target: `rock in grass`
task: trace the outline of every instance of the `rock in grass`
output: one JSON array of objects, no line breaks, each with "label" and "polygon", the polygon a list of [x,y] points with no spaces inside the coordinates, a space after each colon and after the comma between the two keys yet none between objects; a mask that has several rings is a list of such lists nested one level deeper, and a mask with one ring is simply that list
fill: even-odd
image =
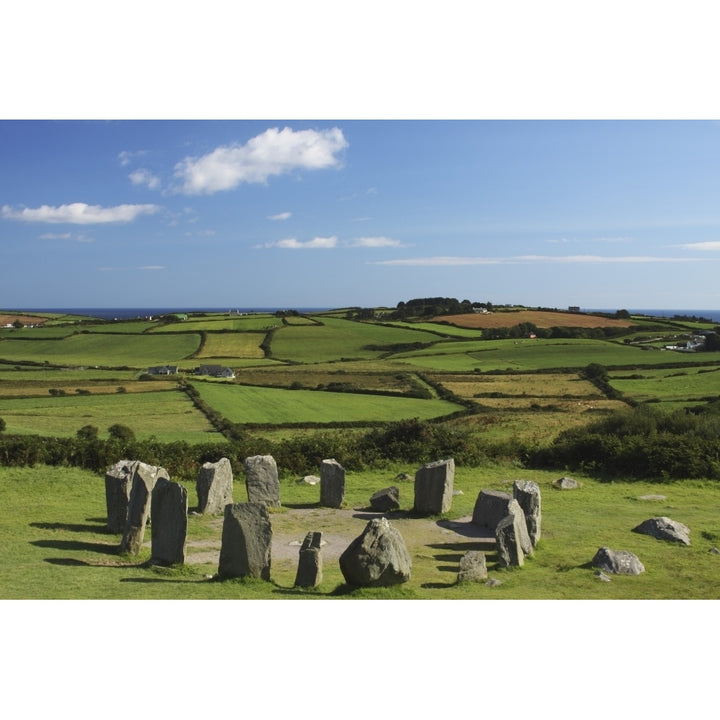
[{"label": "rock in grass", "polygon": [[266,503],[247,503],[228,504],[225,508],[219,562],[218,575],[221,579],[243,577],[260,578],[266,580],[270,580],[272,528]]},{"label": "rock in grass", "polygon": [[325,459],[321,461],[320,474],[320,505],[323,507],[340,508],[344,499],[345,485],[345,471],[341,464],[334,459]]},{"label": "rock in grass", "polygon": [[392,486],[378,491],[371,496],[370,501],[370,506],[374,511],[383,512],[399,509],[400,505],[399,500],[399,487]]},{"label": "rock in grass", "polygon": [[690,546],[690,541],[689,536],[690,530],[688,527],[667,517],[654,517],[643,522],[632,530],[636,532],[654,537],[659,539],[677,542]]},{"label": "rock in grass", "polygon": [[377,587],[390,586],[406,582],[410,579],[412,561],[403,538],[398,530],[390,524],[386,518],[377,518],[370,521],[361,535],[354,539],[341,555],[339,561],[342,574],[349,585],[359,587]]},{"label": "rock in grass", "polygon": [[531,481],[515,480],[513,487],[513,497],[519,504],[525,516],[528,534],[534,548],[541,536],[541,496],[539,487],[536,482]]},{"label": "rock in grass", "polygon": [[601,547],[597,552],[592,561],[592,566],[597,568],[604,572],[613,574],[638,575],[645,571],[644,566],[636,555],[628,551],[622,550],[614,551],[607,547]]},{"label": "rock in grass", "polygon": [[480,551],[467,551],[460,560],[457,582],[479,582],[487,580],[488,576],[485,552]]},{"label": "rock in grass", "polygon": [[145,529],[150,515],[152,491],[158,479],[162,477],[169,481],[169,476],[165,468],[152,466],[138,461],[134,466],[131,491],[128,506],[128,512],[119,552],[124,552],[135,555],[139,554],[144,538]]},{"label": "rock in grass", "polygon": [[160,565],[168,565],[183,564],[185,560],[187,529],[188,496],[186,487],[160,476],[157,481],[152,491],[151,514],[152,522],[151,527],[152,549],[151,562]]},{"label": "rock in grass", "polygon": [[453,458],[426,464],[416,471],[414,483],[414,512],[424,514],[439,514],[450,511],[452,504],[455,466]]},{"label": "rock in grass", "polygon": [[322,532],[311,532],[307,534],[299,552],[299,562],[294,586],[298,587],[315,588],[322,582],[322,557],[321,552]]},{"label": "rock in grass", "polygon": [[196,490],[198,498],[198,508],[200,513],[216,515],[224,513],[225,505],[233,503],[233,473],[229,458],[224,457],[215,463],[207,462],[203,464],[196,480]]},{"label": "rock in grass", "polygon": [[270,507],[280,507],[280,488],[276,461],[272,455],[258,455],[245,458],[244,465],[248,503],[263,503]]},{"label": "rock in grass", "polygon": [[557,489],[564,490],[576,489],[579,487],[579,483],[575,480],[571,478],[567,477],[563,477],[556,480],[552,483],[553,487]]}]

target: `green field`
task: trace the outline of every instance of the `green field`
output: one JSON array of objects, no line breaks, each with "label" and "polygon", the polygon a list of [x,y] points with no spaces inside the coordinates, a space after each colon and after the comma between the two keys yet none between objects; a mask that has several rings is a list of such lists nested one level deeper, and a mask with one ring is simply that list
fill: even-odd
[{"label": "green field", "polygon": [[219,383],[195,383],[196,388],[205,402],[233,422],[247,424],[292,424],[313,423],[368,422],[380,418],[389,421],[411,418],[428,419],[450,414],[462,409],[459,405],[439,399],[421,399],[365,394],[296,390],[237,385],[226,386]]},{"label": "green field", "polygon": [[[413,467],[389,468],[383,472],[347,474],[345,506],[353,513],[319,509],[319,489],[284,477],[281,482],[282,510],[271,514],[274,549],[270,581],[209,581],[208,576],[216,573],[221,534],[221,517],[189,516],[186,565],[181,568],[166,569],[143,566],[150,554],[151,531],[146,532],[146,545],[139,556],[121,556],[117,551],[121,536],[107,533],[103,475],[65,468],[0,468],[0,496],[3,500],[3,519],[0,529],[0,598],[5,599],[275,599],[344,598],[425,600],[530,599],[717,599],[720,557],[708,551],[720,542],[720,523],[716,510],[720,501],[720,486],[690,480],[661,487],[662,500],[642,499],[645,495],[658,495],[658,486],[646,483],[600,483],[577,475],[582,487],[574,491],[556,491],[550,486],[557,474],[525,471],[501,466],[456,469],[455,486],[459,491],[449,512],[442,517],[418,518],[409,513],[413,500],[412,483],[400,484],[401,509],[388,517],[402,535],[412,559],[412,573],[408,583],[388,589],[343,590],[343,578],[336,557],[364,528],[369,519],[363,509],[374,491],[386,485],[398,470],[412,471]],[[494,552],[481,541],[443,524],[449,521],[464,525],[482,489],[509,490],[514,479],[532,479],[540,485],[543,507],[541,540],[522,568],[497,569]],[[293,589],[298,551],[288,552],[290,540],[302,540],[309,529],[322,532],[325,538],[322,585],[312,591]],[[638,556],[647,570],[639,576],[613,576],[611,582],[600,582],[589,563],[601,546],[629,550]],[[690,527],[692,546],[677,545],[631,532],[645,518],[668,515]],[[487,552],[489,576],[503,583],[495,588],[481,583],[457,584],[458,563],[464,552],[479,548]],[[233,500],[240,503],[246,498],[242,478],[236,478]],[[189,509],[197,505],[194,483],[187,483]]]},{"label": "green field", "polygon": [[611,385],[625,395],[641,402],[651,400],[658,400],[662,402],[677,402],[697,400],[720,395],[720,368],[689,368],[685,370],[644,370],[635,377],[630,378],[624,373],[611,373],[610,378]]},{"label": "green field", "polygon": [[95,426],[100,430],[99,437],[107,438],[107,428],[117,423],[131,427],[139,439],[158,437],[167,442],[184,440],[190,443],[220,441],[224,438],[212,428],[203,414],[196,410],[186,394],[174,390],[152,391],[153,384],[145,383],[146,392],[131,392],[106,395],[69,395],[61,397],[7,398],[0,399],[0,416],[7,422],[7,434],[36,434],[60,437],[74,436],[79,429],[87,424]]}]

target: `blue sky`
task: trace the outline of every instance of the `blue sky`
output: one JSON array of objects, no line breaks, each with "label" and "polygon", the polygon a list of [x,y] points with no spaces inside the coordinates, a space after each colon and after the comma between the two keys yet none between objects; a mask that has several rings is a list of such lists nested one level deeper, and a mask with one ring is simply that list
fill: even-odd
[{"label": "blue sky", "polygon": [[472,300],[547,306],[720,308],[720,123],[710,121],[610,120],[280,120],[232,121],[34,121],[0,121],[0,307],[128,307],[153,306],[214,307],[327,307],[393,305],[409,298],[438,295]]}]

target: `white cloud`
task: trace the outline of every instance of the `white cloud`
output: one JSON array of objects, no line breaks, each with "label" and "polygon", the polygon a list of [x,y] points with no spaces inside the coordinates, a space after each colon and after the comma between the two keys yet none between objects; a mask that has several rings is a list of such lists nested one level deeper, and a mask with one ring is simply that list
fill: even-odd
[{"label": "white cloud", "polygon": [[682,248],[690,250],[706,250],[715,251],[720,250],[720,241],[705,241],[707,242],[702,242],[682,244],[675,246]]},{"label": "white cloud", "polygon": [[149,189],[154,190],[160,188],[160,179],[154,175],[147,169],[142,168],[131,172],[128,177],[134,185],[146,185]]},{"label": "white cloud", "polygon": [[70,239],[72,236],[72,234],[68,232],[69,233],[45,233],[39,236],[41,240],[42,239],[48,240],[61,239]]},{"label": "white cloud", "polygon": [[313,170],[337,166],[341,163],[335,155],[349,145],[338,127],[321,131],[309,130],[295,131],[288,127],[282,130],[271,128],[249,140],[245,145],[222,146],[201,157],[187,157],[175,166],[175,176],[183,183],[179,191],[188,194],[208,194],[237,187],[241,183],[265,183],[270,176],[285,174],[297,169]]},{"label": "white cloud", "polygon": [[125,223],[133,221],[137,216],[145,214],[152,214],[160,210],[159,206],[151,204],[126,204],[104,208],[98,205],[89,205],[85,203],[73,203],[59,206],[52,206],[44,205],[38,208],[24,208],[20,210],[16,210],[9,206],[2,206],[2,218],[29,222],[81,224]]},{"label": "white cloud", "polygon": [[266,243],[263,247],[275,247],[285,249],[330,249],[336,247],[338,240],[336,236],[330,237],[317,237],[308,241],[299,241],[295,238],[288,238],[272,243]]},{"label": "white cloud", "polygon": [[292,216],[292,212],[283,212],[275,215],[267,216],[267,219],[276,221],[287,220]]},{"label": "white cloud", "polygon": [[391,247],[405,247],[400,241],[385,237],[380,236],[378,237],[364,237],[358,238],[348,243],[348,247],[366,247],[370,248]]},{"label": "white cloud", "polygon": [[369,264],[399,266],[456,266],[491,265],[546,264],[627,264],[660,263],[697,262],[699,259],[645,256],[618,256],[614,257],[585,255],[571,256],[541,256],[530,255],[503,258],[479,257],[444,256],[398,259],[373,262]]},{"label": "white cloud", "polygon": [[137,268],[137,270],[144,271],[153,271],[164,270],[166,266],[154,265],[150,265],[148,266],[141,266]]},{"label": "white cloud", "polygon": [[118,155],[118,160],[121,166],[126,166],[130,164],[134,158],[140,156],[145,155],[147,151],[143,150],[138,151],[121,151]]}]

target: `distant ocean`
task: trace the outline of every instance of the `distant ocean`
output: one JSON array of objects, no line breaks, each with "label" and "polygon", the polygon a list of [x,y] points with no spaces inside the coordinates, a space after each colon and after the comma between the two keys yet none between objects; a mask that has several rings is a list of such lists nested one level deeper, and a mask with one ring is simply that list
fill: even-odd
[{"label": "distant ocean", "polygon": [[185,307],[159,308],[152,308],[23,308],[22,311],[15,310],[11,312],[38,313],[53,313],[88,316],[108,320],[123,320],[139,318],[156,317],[162,315],[174,313],[226,313],[230,312],[239,313],[272,313],[282,310],[296,310],[303,313],[319,312],[329,310],[330,308],[245,308],[191,308]]},{"label": "distant ocean", "polygon": [[[155,317],[170,313],[226,313],[230,312],[249,313],[272,313],[282,310],[292,309],[302,313],[307,313],[328,311],[334,309],[326,307],[320,308],[287,307],[237,308],[221,307],[205,308],[171,307],[167,308],[151,307],[153,308],[26,308],[11,311],[29,313],[35,312],[68,314],[89,316],[107,320],[124,320],[138,318]],[[630,314],[640,314],[658,317],[672,317],[676,315],[701,317],[720,323],[720,310],[678,309],[649,309],[625,308]],[[592,313],[597,312],[614,314],[620,308],[586,308],[580,307],[580,311],[584,313]]]}]

